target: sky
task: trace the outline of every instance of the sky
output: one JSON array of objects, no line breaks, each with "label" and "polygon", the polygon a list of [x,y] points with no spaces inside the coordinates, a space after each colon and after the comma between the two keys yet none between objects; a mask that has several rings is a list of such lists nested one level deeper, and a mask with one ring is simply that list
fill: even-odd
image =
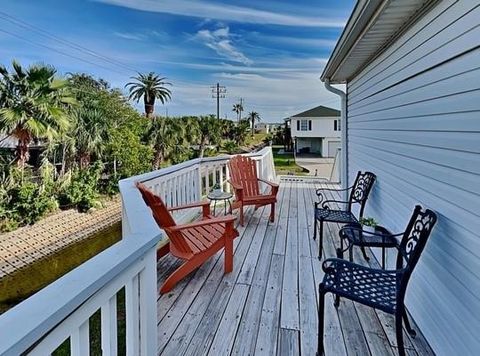
[{"label": "sky", "polygon": [[[173,116],[215,114],[216,102],[211,93],[211,86],[217,83],[226,87],[226,97],[220,101],[221,117],[236,118],[232,108],[243,97],[245,112],[257,111],[264,122],[280,122],[284,118],[319,105],[340,108],[339,98],[325,89],[319,77],[354,6],[355,0],[232,0],[228,1],[206,0],[3,0],[0,12],[0,63],[9,67],[13,58],[24,64],[43,63],[54,65],[61,76],[71,72],[85,72],[104,79],[125,91],[124,86],[136,72],[157,72],[171,82],[172,100],[166,105],[156,104],[156,114]],[[143,111],[141,103],[135,106]]]}]

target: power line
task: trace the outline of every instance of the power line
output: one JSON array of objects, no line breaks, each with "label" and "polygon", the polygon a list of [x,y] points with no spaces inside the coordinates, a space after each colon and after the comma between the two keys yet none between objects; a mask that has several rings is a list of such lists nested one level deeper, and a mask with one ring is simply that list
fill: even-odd
[{"label": "power line", "polygon": [[125,73],[115,69],[108,67],[102,65],[94,62],[92,62],[86,59],[78,57],[49,46],[32,41],[24,37],[20,36],[16,34],[0,28],[0,32],[2,32],[9,35],[17,38],[31,44],[45,48],[63,55],[68,57],[88,63],[92,65],[100,67],[120,74],[125,74]]},{"label": "power line", "polygon": [[13,24],[41,35],[55,40],[63,44],[80,52],[97,58],[107,62],[123,69],[126,69],[130,71],[139,72],[136,68],[133,67],[114,59],[103,55],[96,52],[88,48],[68,40],[64,39],[38,27],[34,25],[28,23],[17,18],[4,12],[0,11],[0,18]]}]

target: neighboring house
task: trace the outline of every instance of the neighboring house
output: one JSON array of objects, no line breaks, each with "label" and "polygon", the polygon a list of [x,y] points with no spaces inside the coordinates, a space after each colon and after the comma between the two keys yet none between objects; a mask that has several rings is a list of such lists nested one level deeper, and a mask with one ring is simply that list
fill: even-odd
[{"label": "neighboring house", "polygon": [[281,123],[267,123],[261,122],[255,124],[255,131],[258,133],[263,133],[265,134],[272,133],[279,128],[280,128],[284,125]]},{"label": "neighboring house", "polygon": [[[460,0],[429,1],[394,0],[390,1],[362,1],[358,3],[321,77],[327,88],[342,97],[343,137],[345,144],[341,154],[346,178],[341,183],[346,187],[351,185],[358,170],[370,170],[378,176],[367,206],[366,215],[373,217],[383,225],[396,232],[404,228],[415,205],[419,204],[437,211],[438,222],[414,273],[406,297],[406,306],[437,355],[478,355],[480,351],[480,88],[480,1]],[[328,84],[346,84],[346,97]],[[394,266],[393,254],[388,256],[390,268]]]},{"label": "neighboring house", "polygon": [[270,133],[270,124],[268,123],[261,122],[255,124],[255,132],[257,133],[261,133],[266,134]]},{"label": "neighboring house", "polygon": [[291,136],[294,142],[297,153],[314,153],[319,154],[325,157],[334,157],[341,145],[340,136],[340,111],[323,106],[319,106],[292,116],[286,120],[290,122],[291,132]]}]

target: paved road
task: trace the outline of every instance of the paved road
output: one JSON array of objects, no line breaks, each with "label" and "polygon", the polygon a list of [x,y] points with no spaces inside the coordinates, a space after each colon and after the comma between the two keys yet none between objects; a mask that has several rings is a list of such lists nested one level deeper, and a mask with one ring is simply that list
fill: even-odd
[{"label": "paved road", "polygon": [[334,159],[332,158],[323,158],[305,157],[301,157],[297,156],[296,164],[309,170],[309,175],[311,175],[329,179],[331,175],[331,172],[333,167]]}]

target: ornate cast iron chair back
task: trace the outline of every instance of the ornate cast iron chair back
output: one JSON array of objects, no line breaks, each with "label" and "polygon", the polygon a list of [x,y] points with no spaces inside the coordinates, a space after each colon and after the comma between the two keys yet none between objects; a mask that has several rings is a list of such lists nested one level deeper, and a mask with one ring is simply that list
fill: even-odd
[{"label": "ornate cast iron chair back", "polygon": [[360,212],[359,217],[363,216],[363,211],[370,192],[376,179],[376,174],[367,171],[363,173],[359,171],[356,178],[351,191],[350,194],[348,206],[348,211],[351,211],[352,205],[356,203],[360,204]]},{"label": "ornate cast iron chair back", "polygon": [[[417,205],[407,226],[399,246],[399,251],[397,257],[396,266],[397,270],[404,269],[404,274],[401,283],[406,286],[409,278],[419,259],[437,219],[436,213],[431,210],[427,209],[423,212],[421,206]],[[404,265],[404,261],[406,261],[406,265]]]}]

